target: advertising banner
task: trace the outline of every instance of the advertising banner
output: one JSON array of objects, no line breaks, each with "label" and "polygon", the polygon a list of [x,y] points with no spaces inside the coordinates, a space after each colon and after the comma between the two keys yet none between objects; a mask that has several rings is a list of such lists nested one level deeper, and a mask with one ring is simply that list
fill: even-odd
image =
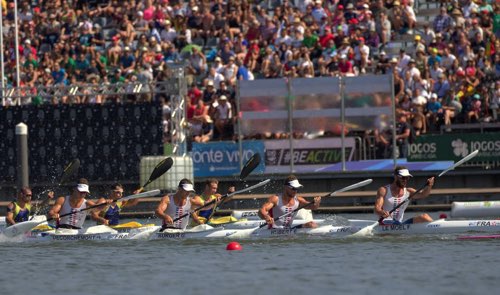
[{"label": "advertising banner", "polygon": [[[294,149],[293,153],[294,163],[294,169],[296,173],[302,173],[313,172],[320,168],[333,164],[341,162],[342,158],[341,149],[341,138],[322,138],[310,140],[304,139],[294,141]],[[289,147],[289,140],[268,140],[264,141],[265,147],[265,171],[267,174],[278,173],[290,173],[290,165],[291,155]],[[355,139],[347,136],[345,139],[346,161],[351,161],[355,150]]]},{"label": "advertising banner", "polygon": [[[225,176],[240,175],[239,144],[235,142],[211,142],[207,143],[193,143],[192,155],[195,177],[210,177]],[[261,141],[243,141],[243,164],[255,153],[260,153],[262,158],[264,158],[264,143]],[[255,170],[253,173],[260,173],[264,172],[264,160]]]},{"label": "advertising banner", "polygon": [[413,161],[446,160],[458,161],[475,150],[479,150],[479,154],[474,159],[474,161],[498,161],[500,158],[500,133],[484,133],[482,134],[454,134],[432,135],[422,135],[416,138],[416,142],[410,145],[408,160]]}]

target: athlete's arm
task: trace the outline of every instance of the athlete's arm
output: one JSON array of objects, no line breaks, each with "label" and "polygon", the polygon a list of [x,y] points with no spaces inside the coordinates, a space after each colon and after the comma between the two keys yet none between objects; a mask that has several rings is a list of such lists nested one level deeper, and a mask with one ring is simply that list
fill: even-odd
[{"label": "athlete's arm", "polygon": [[377,192],[374,209],[375,214],[379,215],[380,217],[385,218],[389,217],[389,212],[383,210],[384,200],[384,196],[386,195],[387,189],[384,187],[380,187]]},{"label": "athlete's arm", "polygon": [[278,196],[274,195],[274,196],[269,197],[267,201],[262,206],[258,212],[259,217],[264,220],[270,225],[274,223],[274,222],[273,218],[269,215],[269,211],[275,206],[277,205],[278,201]]},{"label": "athlete's arm", "polygon": [[65,197],[59,197],[56,201],[54,205],[51,209],[48,214],[48,216],[54,219],[59,219],[59,213],[65,201]]},{"label": "athlete's arm", "polygon": [[[101,212],[102,212],[107,208],[105,207],[97,207],[96,209],[92,210],[91,215],[91,219],[101,224],[108,225],[109,223],[109,221],[102,216],[100,216]],[[97,204],[102,204],[106,203],[106,199],[104,198],[100,198],[97,202]]]},{"label": "athlete's arm", "polygon": [[7,211],[6,218],[5,218],[8,225],[13,225],[17,222],[14,221],[14,210],[15,206],[13,202],[11,202],[7,207]]},{"label": "athlete's arm", "polygon": [[[319,208],[321,200],[321,197],[317,196],[318,197],[315,197],[312,204],[306,207],[309,209],[314,210],[315,210]],[[310,203],[310,202],[303,198],[304,197],[298,196],[297,198],[299,202],[300,205],[306,205]]]},{"label": "athlete's arm", "polygon": [[164,213],[167,208],[168,208],[169,202],[169,196],[167,195],[163,197],[162,198],[160,202],[155,211],[155,213],[159,218],[163,219],[166,224],[173,224],[173,219],[168,215]]},{"label": "athlete's arm", "polygon": [[[427,197],[430,195],[432,188],[434,184],[435,179],[436,178],[432,177],[427,180],[427,184],[425,188],[420,192],[415,194],[412,198],[413,199],[422,199]],[[413,194],[416,190],[412,188],[408,188],[408,191],[411,193],[409,194]]]}]

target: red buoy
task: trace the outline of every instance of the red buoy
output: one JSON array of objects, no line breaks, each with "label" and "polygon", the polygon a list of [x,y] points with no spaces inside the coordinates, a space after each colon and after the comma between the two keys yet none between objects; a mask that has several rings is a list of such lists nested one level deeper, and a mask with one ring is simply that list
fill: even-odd
[{"label": "red buoy", "polygon": [[227,250],[231,251],[236,250],[242,250],[242,246],[237,242],[231,242],[227,244],[226,249]]},{"label": "red buoy", "polygon": [[447,214],[443,213],[442,212],[439,216],[440,219],[446,219],[447,218]]}]

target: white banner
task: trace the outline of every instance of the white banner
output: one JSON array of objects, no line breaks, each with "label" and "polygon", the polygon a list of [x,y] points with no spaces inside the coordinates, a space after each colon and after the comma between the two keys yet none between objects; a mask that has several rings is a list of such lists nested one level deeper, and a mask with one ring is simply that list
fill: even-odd
[{"label": "white banner", "polygon": [[[294,163],[294,169],[296,173],[302,173],[313,172],[320,168],[341,162],[342,160],[341,145],[342,147],[341,138],[322,138],[318,139],[306,139],[294,140],[294,149],[293,153]],[[290,173],[290,161],[291,157],[290,150],[290,140],[268,140],[264,141],[265,147],[265,160],[265,174],[280,173]],[[346,137],[344,143],[345,143],[346,161],[351,161],[355,151],[355,139],[352,137]]]}]

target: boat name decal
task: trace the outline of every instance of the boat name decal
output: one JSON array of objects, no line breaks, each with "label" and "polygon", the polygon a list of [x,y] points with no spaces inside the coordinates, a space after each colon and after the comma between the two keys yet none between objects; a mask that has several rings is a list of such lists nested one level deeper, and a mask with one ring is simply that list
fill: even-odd
[{"label": "boat name decal", "polygon": [[442,225],[438,224],[429,224],[425,227],[430,228],[438,228]]},{"label": "boat name decal", "polygon": [[288,235],[295,234],[297,230],[298,229],[286,228],[280,228],[278,229],[271,229],[270,231],[271,235]]},{"label": "boat name decal", "polygon": [[185,233],[166,233],[162,232],[164,233],[158,233],[157,236],[159,238],[168,238],[170,239],[183,238],[185,237]]},{"label": "boat name decal", "polygon": [[101,235],[97,234],[85,234],[81,235],[51,235],[52,239],[55,240],[100,240],[102,239]]},{"label": "boat name decal", "polygon": [[500,226],[500,222],[492,221],[477,221],[475,222],[471,222],[470,221],[469,226],[483,227],[494,226]]},{"label": "boat name decal", "polygon": [[407,230],[412,226],[409,224],[396,224],[394,225],[385,225],[381,226],[381,230],[384,231],[402,231]]},{"label": "boat name decal", "polygon": [[333,228],[329,230],[330,233],[341,232],[348,232],[352,231],[352,228],[350,227],[341,227],[339,228]]}]

